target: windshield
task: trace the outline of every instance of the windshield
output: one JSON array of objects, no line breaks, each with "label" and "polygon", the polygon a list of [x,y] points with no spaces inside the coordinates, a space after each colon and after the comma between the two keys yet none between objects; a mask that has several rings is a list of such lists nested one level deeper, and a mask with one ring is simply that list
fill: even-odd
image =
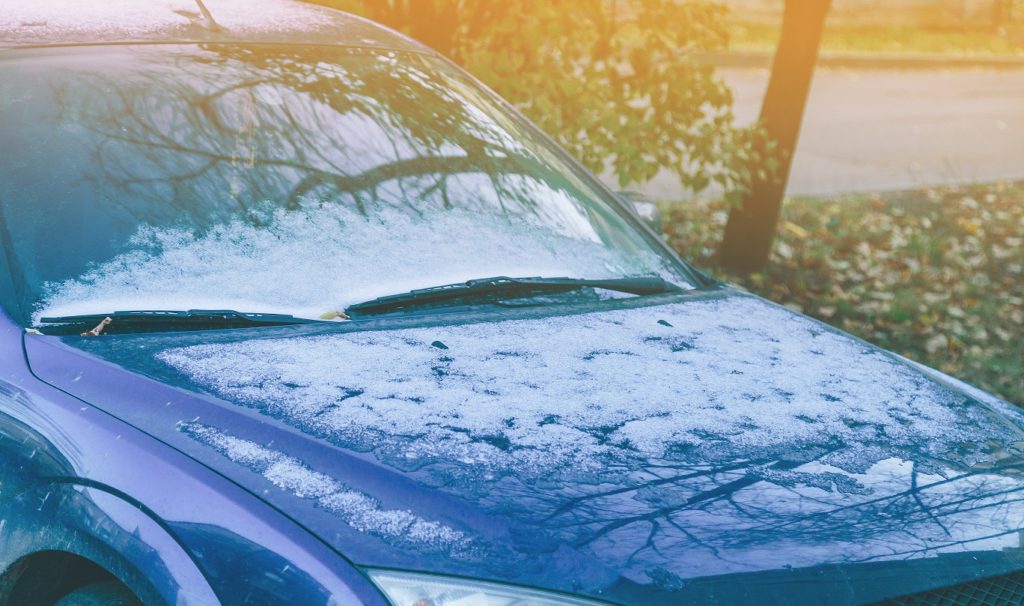
[{"label": "windshield", "polygon": [[634,224],[589,177],[575,170],[553,146],[501,106],[500,102],[441,60],[418,54],[301,46],[159,45],[20,51],[0,62],[0,145],[7,151],[0,165],[0,230],[14,287],[4,303],[20,321],[35,322],[42,317],[141,309],[230,309],[313,317],[382,295],[490,276],[563,276],[594,279],[654,275],[688,288],[685,270]]}]

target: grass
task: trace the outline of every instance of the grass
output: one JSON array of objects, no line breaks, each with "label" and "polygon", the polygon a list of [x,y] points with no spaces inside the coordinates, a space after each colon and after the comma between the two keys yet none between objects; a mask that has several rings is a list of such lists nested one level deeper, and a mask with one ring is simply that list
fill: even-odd
[{"label": "grass", "polygon": [[[1024,25],[1002,32],[937,30],[909,27],[826,27],[821,44],[821,52],[933,53],[960,56],[1001,56],[1024,55]],[[730,33],[730,48],[737,50],[774,51],[778,43],[779,27],[770,25],[733,23]]]},{"label": "grass", "polygon": [[820,319],[878,345],[934,367],[1024,406],[1024,183],[929,190],[879,195],[854,195],[835,199],[801,198],[787,200],[770,266],[762,273],[749,276],[731,276],[717,269],[716,250],[728,214],[723,202],[696,201],[668,204],[663,208],[667,241],[680,253],[721,278]]}]

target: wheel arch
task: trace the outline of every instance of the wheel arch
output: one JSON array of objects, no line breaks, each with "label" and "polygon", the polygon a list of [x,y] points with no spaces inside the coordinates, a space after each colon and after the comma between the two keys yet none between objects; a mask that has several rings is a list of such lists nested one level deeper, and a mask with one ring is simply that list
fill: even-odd
[{"label": "wheel arch", "polygon": [[112,573],[91,560],[67,551],[48,550],[35,552],[24,556],[13,563],[0,576],[0,594],[3,598],[3,606],[51,606],[60,599],[71,592],[93,584],[118,580]]},{"label": "wheel arch", "polygon": [[[192,557],[167,528],[146,509],[107,487],[84,481],[65,480],[46,483],[22,492],[3,506],[4,535],[9,538],[0,549],[0,606],[40,605],[38,601],[22,602],[19,597],[32,584],[37,573],[46,573],[64,594],[97,581],[114,580],[126,586],[147,606],[174,606],[218,604],[218,599]],[[54,579],[55,566],[60,578]]]}]

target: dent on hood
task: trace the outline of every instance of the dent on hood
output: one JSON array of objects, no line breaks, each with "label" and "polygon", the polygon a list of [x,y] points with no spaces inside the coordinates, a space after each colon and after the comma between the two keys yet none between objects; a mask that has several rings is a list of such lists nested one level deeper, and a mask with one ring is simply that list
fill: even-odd
[{"label": "dent on hood", "polygon": [[1019,460],[1018,433],[964,394],[944,387],[888,355],[808,319],[750,297],[740,297],[546,319],[199,345],[163,350],[156,357],[216,396],[250,407],[345,448],[371,452],[388,465],[411,471],[487,509],[536,523],[570,546],[590,552],[643,583],[735,571],[918,555],[1004,544],[1024,523],[1024,512],[1009,497],[1020,483],[998,472],[1010,461]]}]

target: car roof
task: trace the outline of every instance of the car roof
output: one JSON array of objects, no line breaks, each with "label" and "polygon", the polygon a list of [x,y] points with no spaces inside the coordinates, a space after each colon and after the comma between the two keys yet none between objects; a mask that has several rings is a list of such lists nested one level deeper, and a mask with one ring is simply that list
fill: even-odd
[{"label": "car roof", "polygon": [[297,0],[0,0],[0,48],[98,44],[201,42],[234,42],[328,44],[396,50],[429,51],[425,47],[398,33],[359,17]]}]

